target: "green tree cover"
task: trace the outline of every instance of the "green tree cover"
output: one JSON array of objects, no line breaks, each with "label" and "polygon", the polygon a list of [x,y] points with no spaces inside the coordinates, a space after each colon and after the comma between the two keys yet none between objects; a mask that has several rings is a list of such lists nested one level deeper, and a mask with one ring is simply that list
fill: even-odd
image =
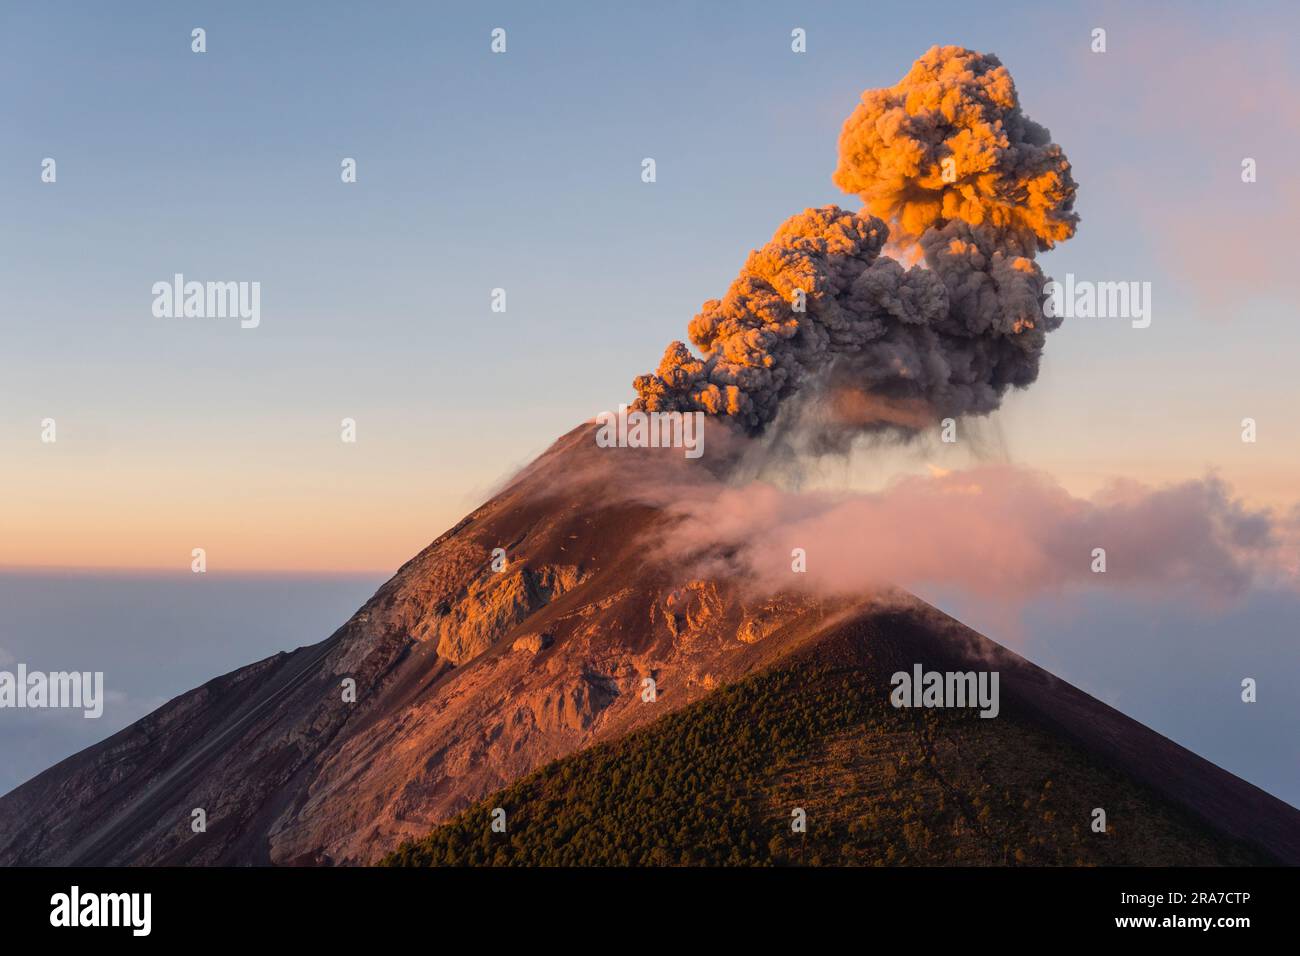
[{"label": "green tree cover", "polygon": [[[684,865],[1201,864],[1262,862],[1256,855],[1221,839],[1140,787],[1091,761],[1086,755],[1006,716],[987,721],[968,710],[894,710],[867,671],[809,664],[748,677],[615,742],[601,744],[551,763],[470,807],[419,841],[408,841],[381,862],[389,866],[494,865]],[[1107,833],[1091,831],[1091,810],[1098,805],[1107,809]],[[491,811],[498,806],[507,811],[506,833],[491,832]],[[805,808],[807,833],[791,832],[792,808]]]}]

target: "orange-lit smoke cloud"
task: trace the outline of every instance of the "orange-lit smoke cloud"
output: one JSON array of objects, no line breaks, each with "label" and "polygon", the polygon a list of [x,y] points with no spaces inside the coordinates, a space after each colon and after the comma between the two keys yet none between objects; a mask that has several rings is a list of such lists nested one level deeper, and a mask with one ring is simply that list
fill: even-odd
[{"label": "orange-lit smoke cloud", "polygon": [[839,143],[840,161],[832,179],[842,190],[862,196],[866,211],[888,222],[894,242],[902,246],[920,240],[926,231],[956,221],[1014,231],[1044,250],[1073,236],[1078,218],[1073,212],[1075,187],[1068,161],[1047,130],[1023,114],[1013,80],[997,58],[956,47],[935,47],[917,60],[902,81],[893,87],[863,92],[862,101],[844,125]]},{"label": "orange-lit smoke cloud", "polygon": [[[995,58],[955,47],[935,48],[921,58],[898,87],[868,93],[844,127],[836,183],[863,196],[867,208],[859,214],[833,206],[806,210],[783,223],[766,246],[752,252],[724,297],[706,302],[688,328],[698,356],[680,341],[670,344],[657,371],[635,379],[639,407],[652,411],[705,411],[757,436],[798,393],[807,400],[790,415],[818,432],[818,442],[840,445],[862,431],[883,428],[912,432],[943,417],[991,412],[1008,389],[1034,382],[1046,334],[1061,321],[1042,315],[1043,276],[1033,257],[1074,232],[1074,184],[1064,155],[1045,130],[1022,115],[1010,76]],[[923,260],[909,269],[881,252],[889,241]],[[818,412],[812,421],[802,413],[811,406]],[[883,411],[879,417],[861,414],[872,407]]]}]

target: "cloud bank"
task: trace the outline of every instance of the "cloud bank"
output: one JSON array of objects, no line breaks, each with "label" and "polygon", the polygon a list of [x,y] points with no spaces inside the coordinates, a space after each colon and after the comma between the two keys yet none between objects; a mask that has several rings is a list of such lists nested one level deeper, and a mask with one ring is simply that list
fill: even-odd
[{"label": "cloud bank", "polygon": [[[1217,476],[1158,487],[1117,481],[1093,498],[1076,498],[1045,473],[1007,464],[900,478],[875,494],[795,493],[761,481],[738,486],[706,481],[690,488],[642,489],[678,519],[658,545],[661,553],[704,572],[739,574],[763,592],[807,588],[826,595],[870,593],[895,586],[923,594],[930,588],[954,588],[978,597],[1019,604],[1039,595],[1087,586],[1156,593],[1187,593],[1210,602],[1228,600],[1259,584],[1295,586],[1296,516],[1246,507]],[[792,553],[798,547],[806,552],[806,573],[794,572]],[[1105,550],[1105,572],[1095,572],[1097,548]]]}]

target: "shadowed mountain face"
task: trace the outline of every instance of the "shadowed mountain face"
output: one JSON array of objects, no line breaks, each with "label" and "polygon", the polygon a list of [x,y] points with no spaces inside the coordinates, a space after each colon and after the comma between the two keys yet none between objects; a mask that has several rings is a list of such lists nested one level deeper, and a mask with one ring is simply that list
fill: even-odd
[{"label": "shadowed mountain face", "polygon": [[[270,658],[209,682],[0,798],[0,864],[370,864],[545,765],[595,744],[626,746],[630,734],[692,704],[725,701],[738,681],[764,682],[766,707],[779,706],[771,688],[819,687],[835,673],[836,713],[863,718],[780,730],[780,760],[745,764],[769,782],[772,807],[781,810],[801,780],[818,779],[827,802],[837,790],[879,785],[914,748],[917,713],[883,708],[894,671],[995,669],[1000,672],[1000,717],[966,720],[929,746],[941,779],[996,787],[1006,772],[1072,789],[1062,807],[1106,807],[1123,851],[1095,858],[1100,862],[1300,862],[1300,812],[1199,758],[905,594],[832,601],[797,595],[755,594],[743,581],[697,574],[656,545],[672,519],[627,490],[665,467],[664,452],[595,448],[589,426],[566,435],[512,484],[409,562],[345,625],[320,644]],[[971,805],[979,844],[932,842],[926,856],[904,854],[898,862],[1015,861],[1003,852],[1031,820],[1002,808],[982,819]],[[192,832],[192,813],[205,810],[207,832]],[[655,679],[655,701],[644,700],[645,678]],[[660,855],[649,862],[679,862],[681,854]],[[867,861],[848,855],[823,862]]]},{"label": "shadowed mountain face", "polygon": [[[855,620],[768,670],[746,678],[616,741],[602,743],[553,763],[486,798],[419,841],[410,842],[383,860],[386,865],[1013,865],[1247,865],[1268,862],[1267,855],[1217,831],[1035,720],[1031,709],[1019,707],[988,721],[967,709],[895,710],[887,701],[881,670],[895,651],[923,649],[926,660],[953,661],[943,648],[928,646],[931,624],[904,611]],[[1097,807],[1108,813],[1104,831],[1091,828]]]}]

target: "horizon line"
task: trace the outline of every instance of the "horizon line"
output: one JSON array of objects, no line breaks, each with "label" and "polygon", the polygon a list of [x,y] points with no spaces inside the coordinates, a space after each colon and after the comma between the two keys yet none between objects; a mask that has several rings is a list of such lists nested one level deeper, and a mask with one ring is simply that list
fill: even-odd
[{"label": "horizon line", "polygon": [[339,577],[382,576],[386,579],[396,575],[398,568],[277,568],[243,567],[212,569],[197,573],[185,568],[150,566],[78,565],[22,565],[0,564],[0,575],[67,576],[142,577],[153,576],[177,576],[198,577],[212,575],[227,577]]}]

